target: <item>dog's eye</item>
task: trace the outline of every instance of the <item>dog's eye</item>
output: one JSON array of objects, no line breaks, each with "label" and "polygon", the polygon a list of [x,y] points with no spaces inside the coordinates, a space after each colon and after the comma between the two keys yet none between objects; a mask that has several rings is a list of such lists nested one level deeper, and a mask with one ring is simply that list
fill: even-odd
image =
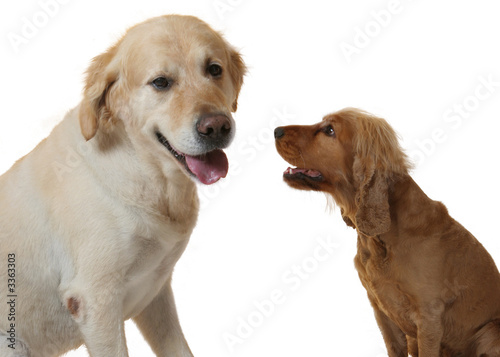
[{"label": "dog's eye", "polygon": [[151,82],[151,83],[154,88],[158,90],[165,90],[170,88],[172,84],[172,81],[164,77],[159,77],[155,79]]},{"label": "dog's eye", "polygon": [[324,133],[328,136],[335,137],[335,132],[332,126],[330,125],[324,128]]},{"label": "dog's eye", "polygon": [[211,76],[216,78],[221,76],[223,71],[222,67],[218,64],[217,63],[213,63],[208,66],[207,71]]}]

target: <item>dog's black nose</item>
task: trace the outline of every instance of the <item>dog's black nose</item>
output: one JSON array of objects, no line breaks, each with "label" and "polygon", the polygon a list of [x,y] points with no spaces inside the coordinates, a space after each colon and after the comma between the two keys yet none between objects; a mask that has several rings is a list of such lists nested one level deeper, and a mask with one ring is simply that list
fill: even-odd
[{"label": "dog's black nose", "polygon": [[209,146],[216,148],[222,148],[228,145],[232,138],[233,130],[231,121],[225,114],[208,114],[201,117],[196,124],[196,129],[200,138]]},{"label": "dog's black nose", "polygon": [[228,117],[220,114],[214,115],[208,115],[201,118],[197,123],[197,130],[200,135],[208,137],[215,139],[221,138],[228,135],[231,131],[231,123]]},{"label": "dog's black nose", "polygon": [[284,136],[285,132],[284,128],[280,127],[277,127],[274,131],[274,136],[277,140],[278,139]]}]

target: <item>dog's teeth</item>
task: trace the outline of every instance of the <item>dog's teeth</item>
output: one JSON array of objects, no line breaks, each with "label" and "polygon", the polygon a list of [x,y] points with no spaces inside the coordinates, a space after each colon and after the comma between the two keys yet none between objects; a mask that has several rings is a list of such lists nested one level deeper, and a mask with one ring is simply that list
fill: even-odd
[{"label": "dog's teeth", "polygon": [[289,168],[289,174],[292,175],[293,173],[293,172],[292,168]]}]

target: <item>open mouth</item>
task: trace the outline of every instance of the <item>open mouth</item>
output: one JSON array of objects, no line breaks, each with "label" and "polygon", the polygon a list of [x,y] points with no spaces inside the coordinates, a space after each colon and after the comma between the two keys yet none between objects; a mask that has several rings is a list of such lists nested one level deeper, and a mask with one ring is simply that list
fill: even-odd
[{"label": "open mouth", "polygon": [[163,134],[156,130],[156,136],[158,140],[174,157],[186,170],[191,176],[197,177],[200,182],[207,185],[215,183],[221,178],[226,177],[229,165],[228,162],[227,157],[222,150],[218,149],[205,153],[201,155],[193,156],[185,154],[177,150],[171,145]]},{"label": "open mouth", "polygon": [[319,171],[310,169],[297,168],[293,168],[289,167],[283,174],[283,177],[288,180],[307,180],[316,181],[318,182],[323,180],[323,176],[322,175]]}]

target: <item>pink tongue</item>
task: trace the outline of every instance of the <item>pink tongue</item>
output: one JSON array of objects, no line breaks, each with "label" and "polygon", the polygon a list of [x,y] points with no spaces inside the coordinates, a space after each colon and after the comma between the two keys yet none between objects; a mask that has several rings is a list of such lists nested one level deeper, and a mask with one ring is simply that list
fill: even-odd
[{"label": "pink tongue", "polygon": [[217,182],[221,178],[226,177],[228,170],[228,166],[229,166],[227,158],[225,154],[222,150],[215,150],[206,154],[198,156],[191,156],[187,155],[185,156],[187,165],[191,172],[196,175],[201,182],[208,185]]}]

